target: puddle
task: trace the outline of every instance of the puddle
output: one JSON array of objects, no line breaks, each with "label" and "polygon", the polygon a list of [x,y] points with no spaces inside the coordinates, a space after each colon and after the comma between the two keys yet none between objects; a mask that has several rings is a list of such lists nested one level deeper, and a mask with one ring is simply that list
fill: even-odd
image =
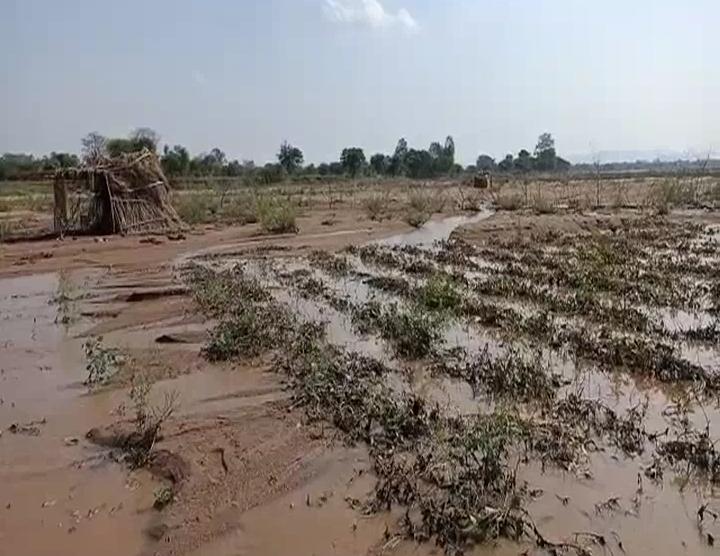
[{"label": "puddle", "polygon": [[461,226],[477,223],[490,217],[494,212],[488,209],[484,209],[479,212],[471,216],[462,215],[454,216],[435,221],[430,221],[420,228],[412,231],[376,241],[377,244],[390,246],[397,245],[406,245],[430,247],[437,241],[447,240],[455,229]]},{"label": "puddle", "polygon": [[[81,340],[73,337],[73,328],[55,322],[58,316],[71,315],[71,303],[61,311],[57,303],[50,303],[58,294],[70,290],[68,280],[75,280],[80,284],[89,279],[87,275],[75,276],[45,274],[0,280],[0,315],[3,333],[0,352],[0,482],[3,486],[1,497],[3,517],[0,521],[0,537],[4,550],[9,554],[95,553],[98,538],[103,538],[105,553],[122,555],[140,552],[144,539],[142,532],[145,519],[136,513],[135,507],[151,507],[152,499],[144,499],[149,489],[140,487],[141,478],[130,477],[125,468],[104,460],[95,449],[82,441],[88,428],[110,421],[114,405],[107,395],[88,396],[82,384],[86,374]],[[7,428],[13,423],[22,423],[45,422],[36,426],[37,435],[13,434]]]}]

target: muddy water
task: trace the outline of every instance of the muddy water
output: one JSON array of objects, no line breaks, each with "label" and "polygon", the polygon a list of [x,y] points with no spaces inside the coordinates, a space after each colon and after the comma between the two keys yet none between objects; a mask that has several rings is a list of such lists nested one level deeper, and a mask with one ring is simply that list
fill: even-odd
[{"label": "muddy water", "polygon": [[375,242],[384,245],[408,245],[430,247],[437,241],[447,240],[455,229],[461,226],[477,223],[490,217],[494,213],[488,209],[484,209],[471,216],[462,215],[445,218],[441,220],[431,220],[422,227],[416,230],[402,234],[379,240]]},{"label": "muddy water", "polygon": [[[706,534],[720,535],[720,528],[710,523],[700,534],[695,514],[702,503],[707,502],[714,508],[713,494],[706,486],[689,483],[679,486],[678,477],[669,470],[658,484],[651,483],[642,473],[652,462],[650,453],[632,460],[609,447],[606,452],[589,452],[582,468],[566,471],[532,465],[521,467],[519,477],[541,493],[528,507],[538,526],[550,540],[573,540],[573,532],[592,532],[604,536],[610,553],[645,554],[711,554]],[[353,531],[364,531],[360,537],[342,531],[353,518],[353,513],[334,505],[328,515],[316,512],[311,517],[296,508],[302,503],[302,494],[293,493],[277,502],[252,511],[242,517],[241,531],[207,547],[196,554],[288,554],[310,552],[318,554],[365,553],[378,541],[377,518],[364,529],[353,523]],[[648,404],[646,423],[647,430],[660,432],[670,424],[665,413],[671,393],[659,390],[657,385],[636,380],[620,373],[607,374],[547,349],[542,358],[554,371],[573,381],[562,390],[599,400],[620,413],[641,403]],[[399,389],[409,389],[441,404],[446,410],[467,413],[486,411],[493,406],[473,398],[469,385],[460,381],[433,378],[419,365],[415,373],[392,376]],[[356,337],[346,316],[317,301],[298,298],[297,292],[274,285],[282,300],[308,318],[327,320],[330,340],[347,348],[367,352],[399,367],[401,363],[391,359],[378,341],[366,346]],[[352,260],[360,275],[337,279],[309,267],[309,262],[295,259],[278,264],[285,270],[307,269],[335,292],[356,302],[372,299],[391,300],[392,296],[371,291],[362,280],[379,272]],[[473,353],[490,344],[493,353],[502,353],[504,346],[493,336],[473,326],[453,324],[444,331],[446,347],[461,346]],[[438,239],[446,239],[454,227],[464,221],[454,220],[429,225],[423,229],[380,241],[387,245],[413,244],[428,248]],[[398,554],[424,554],[433,552],[433,547],[399,543],[385,548],[384,552]],[[480,547],[473,553],[498,555],[517,554],[524,548],[511,543],[500,543],[493,547]],[[697,356],[697,361],[710,369],[717,362],[717,352],[711,348],[703,351],[692,345],[687,352]],[[720,427],[720,412],[706,408],[690,415],[691,421],[700,426],[705,414],[714,428]],[[302,535],[313,519],[327,526],[327,535]],[[672,318],[678,330],[688,325],[689,315],[661,315],[667,325]],[[271,535],[278,517],[287,523],[287,536]],[[272,272],[253,271],[267,282],[272,282]],[[613,499],[613,503],[603,508],[603,503]],[[246,268],[253,269],[253,263],[245,262]]]},{"label": "muddy water", "polygon": [[[0,424],[3,428],[0,446],[0,553],[15,554],[95,553],[101,538],[104,554],[137,554],[155,550],[142,532],[159,517],[151,508],[157,483],[141,472],[131,472],[111,462],[81,438],[88,428],[115,421],[113,413],[126,398],[123,391],[87,395],[81,383],[85,376],[79,325],[66,330],[54,322],[58,308],[47,301],[58,291],[58,275],[0,281],[0,368]],[[545,492],[529,507],[532,515],[548,538],[565,541],[573,531],[592,531],[605,535],[614,554],[622,553],[616,539],[620,538],[627,554],[701,554],[711,552],[695,526],[695,514],[701,501],[712,501],[707,490],[695,491],[691,485],[681,492],[670,476],[658,487],[643,481],[638,514],[633,502],[638,490],[638,475],[649,462],[645,459],[628,460],[612,453],[588,455],[590,478],[577,473],[525,468],[521,478]],[[195,556],[250,554],[440,554],[433,546],[390,542],[383,538],[386,524],[392,526],[397,516],[380,515],[368,519],[349,507],[344,497],[363,498],[373,487],[372,477],[357,472],[369,468],[366,453],[339,450],[326,473],[301,489],[290,491],[240,515],[236,529],[194,552]],[[152,394],[157,401],[167,392],[176,391],[180,394],[180,419],[222,414],[239,408],[261,405],[285,396],[278,379],[261,368],[236,369],[243,372],[204,366],[193,373],[160,382]],[[668,399],[652,386],[617,380],[589,369],[580,377],[580,369],[557,354],[547,353],[555,369],[567,376],[578,375],[586,395],[597,395],[617,409],[633,406],[643,396],[650,395],[649,427],[660,431],[666,423],[661,414]],[[330,341],[392,362],[382,342],[372,338],[360,338],[353,332],[347,316],[322,303],[302,299],[275,282],[274,293],[308,319],[327,321]],[[399,384],[434,399],[446,407],[465,413],[478,411],[479,403],[464,382],[433,379],[421,370],[409,381],[398,377]],[[157,336],[202,332],[206,325],[191,325],[175,319],[108,333],[108,344],[153,350]],[[425,247],[448,237],[455,226],[488,216],[483,212],[475,217],[427,224],[426,228],[387,240],[389,244],[411,243]],[[499,352],[504,347],[495,337],[471,326],[454,325],[444,332],[448,346],[462,345],[473,351],[490,344]],[[336,291],[359,302],[377,295],[358,279],[331,279],[321,276]],[[187,366],[199,344],[163,345],[161,355]],[[13,435],[6,430],[10,423],[42,420],[39,436]],[[497,546],[478,548],[476,554],[516,555],[526,547],[504,542]],[[618,495],[621,510],[599,515],[594,505]],[[287,268],[306,267],[306,262],[289,260]],[[79,437],[77,445],[68,437]]]},{"label": "muddy water", "polygon": [[[2,336],[0,347],[0,423],[3,430],[0,440],[0,513],[0,552],[7,554],[36,554],[87,553],[96,552],[98,539],[103,539],[103,552],[120,555],[137,553],[142,549],[144,519],[136,510],[152,504],[143,485],[143,479],[112,463],[82,441],[84,434],[90,426],[108,421],[113,407],[106,396],[87,396],[81,383],[85,376],[84,361],[80,342],[72,337],[64,327],[54,324],[59,309],[48,302],[58,291],[58,284],[64,279],[53,273],[23,278],[0,280],[0,312]],[[13,422],[25,426],[24,433],[14,434],[8,429]]]}]

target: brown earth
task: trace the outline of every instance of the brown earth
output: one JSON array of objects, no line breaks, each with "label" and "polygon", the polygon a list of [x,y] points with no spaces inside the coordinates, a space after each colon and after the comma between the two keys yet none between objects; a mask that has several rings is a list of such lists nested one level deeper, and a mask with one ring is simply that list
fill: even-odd
[{"label": "brown earth", "polygon": [[[365,449],[344,446],[330,430],[304,424],[301,413],[287,408],[288,395],[279,378],[263,363],[209,365],[199,353],[207,324],[194,311],[192,302],[173,276],[177,263],[193,255],[248,254],[260,248],[269,256],[306,253],[313,249],[336,249],[409,230],[408,226],[398,221],[371,222],[358,210],[336,212],[334,226],[323,225],[329,214],[319,213],[299,219],[299,235],[262,236],[257,226],[198,229],[176,242],[160,235],[153,241],[138,237],[83,238],[0,245],[0,317],[4,331],[0,344],[0,495],[0,550],[7,554],[87,554],[228,555],[442,554],[438,548],[397,542],[392,533],[396,515],[365,516],[353,505],[374,487]],[[152,403],[160,403],[167,392],[179,393],[178,411],[164,427],[157,448],[168,457],[150,469],[130,470],[84,436],[91,427],[103,431],[132,417],[125,388],[139,371],[158,381]],[[661,494],[656,526],[619,517],[609,525],[631,546],[647,546],[646,554],[700,553],[701,543],[685,523],[674,523],[672,517],[698,505],[693,493],[682,496],[669,488]],[[480,243],[502,235],[543,231],[589,232],[633,216],[501,213],[457,231],[457,235]],[[595,501],[606,499],[635,479],[630,470],[588,485],[566,484],[570,504],[551,496],[533,509],[549,532],[560,538],[571,522],[574,531],[596,527],[598,519],[587,515]],[[126,361],[112,385],[89,394],[81,382],[86,375],[81,345],[88,337],[99,335],[123,351]],[[74,311],[81,320],[66,328],[55,323],[58,307],[47,302],[57,291],[60,272],[73,281],[83,296]],[[174,502],[161,512],[153,508],[157,495],[179,476]],[[500,555],[522,553],[524,547],[503,543],[476,552]],[[564,484],[565,476],[537,473],[537,484]],[[6,429],[15,422],[39,433],[14,434]]]},{"label": "brown earth", "polygon": [[[648,212],[625,210],[609,213],[597,212],[581,214],[570,212],[560,212],[553,214],[538,214],[528,211],[498,212],[481,221],[460,227],[453,232],[453,237],[477,244],[492,243],[493,240],[514,237],[522,237],[526,239],[534,235],[541,236],[552,234],[588,235],[602,230],[613,231],[622,230],[630,221],[649,217]],[[720,224],[720,215],[716,212],[694,211],[675,211],[670,218],[677,220],[689,220],[710,225]]]},{"label": "brown earth", "polygon": [[[308,553],[325,554],[365,552],[382,541],[386,520],[364,519],[344,501],[345,496],[363,497],[369,486],[354,479],[368,467],[364,451],[333,445],[331,433],[304,427],[300,415],[283,407],[287,395],[277,377],[266,372],[265,366],[209,365],[199,355],[205,326],[193,311],[190,299],[173,278],[176,261],[204,250],[245,252],[259,247],[303,252],[314,248],[333,249],[409,229],[399,221],[370,222],[354,212],[337,215],[333,227],[322,225],[324,214],[299,219],[299,235],[261,236],[256,226],[201,229],[178,241],[133,237],[83,238],[0,245],[0,316],[4,332],[0,349],[0,472],[1,494],[0,546],[5,554],[105,553],[110,554],[284,554]],[[176,493],[176,502],[161,513],[152,508],[157,495],[167,484],[167,462],[133,471],[109,457],[107,449],[84,438],[90,428],[101,430],[133,415],[123,387],[138,370],[158,381],[152,397],[159,402],[166,391],[179,392],[179,411],[165,427],[158,449],[184,462],[188,471]],[[101,335],[105,344],[121,348],[125,361],[112,385],[87,394],[82,346],[87,337]],[[74,326],[55,323],[61,309],[48,301],[59,292],[59,271],[82,297],[73,310]],[[281,526],[287,536],[278,538],[279,503],[298,524]],[[17,435],[7,428],[18,422]],[[241,534],[252,527],[252,536]]]}]

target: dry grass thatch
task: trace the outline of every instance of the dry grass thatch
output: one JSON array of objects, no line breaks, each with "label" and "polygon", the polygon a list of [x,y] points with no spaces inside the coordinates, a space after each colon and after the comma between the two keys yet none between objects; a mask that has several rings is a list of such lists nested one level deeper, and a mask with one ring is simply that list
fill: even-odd
[{"label": "dry grass thatch", "polygon": [[148,150],[126,154],[113,158],[103,157],[93,163],[74,168],[60,170],[55,174],[54,183],[55,211],[55,232],[62,234],[69,232],[106,234],[142,232],[177,228],[183,225],[170,200],[169,185],[156,155]]}]

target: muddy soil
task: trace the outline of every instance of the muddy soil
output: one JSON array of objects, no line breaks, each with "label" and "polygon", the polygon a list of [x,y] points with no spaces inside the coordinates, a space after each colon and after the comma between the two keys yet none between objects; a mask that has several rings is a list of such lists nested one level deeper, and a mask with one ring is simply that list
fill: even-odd
[{"label": "muddy soil", "polygon": [[[103,551],[109,554],[189,553],[228,530],[237,530],[239,514],[316,481],[307,494],[320,497],[327,488],[322,479],[334,460],[347,460],[353,453],[337,447],[334,451],[298,425],[299,417],[282,412],[275,404],[286,397],[281,383],[262,366],[210,365],[199,355],[207,327],[174,277],[175,268],[183,259],[224,250],[248,254],[260,247],[268,253],[302,252],[316,248],[334,249],[388,235],[408,228],[397,221],[370,222],[348,212],[337,216],[332,228],[322,224],[323,214],[301,219],[299,235],[263,237],[256,227],[199,229],[178,240],[131,237],[83,238],[0,245],[0,427],[0,470],[1,494],[0,545],[4,554],[97,553],[97,539],[103,539]],[[178,453],[191,469],[178,496],[186,503],[161,514],[153,508],[157,494],[168,482],[145,469],[132,470],[85,437],[89,429],[109,426],[130,413],[125,387],[139,370],[158,383],[152,394],[158,401],[167,391],[178,391],[180,412],[164,433],[163,449]],[[111,385],[89,392],[83,382],[87,374],[83,345],[88,338],[100,336],[107,344],[121,349],[125,361]],[[300,513],[311,508],[298,504]]]},{"label": "muddy soil", "polygon": [[[586,234],[636,216],[525,216],[487,213],[432,222],[419,231],[393,221],[373,223],[345,211],[331,228],[322,225],[323,215],[301,221],[299,235],[264,237],[254,227],[207,229],[175,242],[163,237],[151,244],[136,237],[72,240],[0,246],[0,427],[0,513],[0,546],[6,554],[96,553],[101,538],[105,554],[229,555],[442,554],[432,543],[417,545],[395,536],[402,510],[366,516],[360,505],[376,486],[365,446],[348,446],[329,425],[307,424],[301,408],[288,408],[289,393],[281,377],[271,371],[269,358],[211,364],[200,353],[213,322],[201,317],[176,272],[189,260],[216,267],[260,257],[272,259],[276,272],[310,268],[309,258],[315,249],[338,251],[350,245],[376,244],[386,248],[410,245],[428,250],[452,235],[481,245],[497,237],[548,229]],[[708,535],[720,532],[711,522],[699,529],[696,514],[702,503],[718,506],[706,484],[678,485],[672,474],[653,485],[640,472],[651,462],[614,452],[591,454],[586,474],[528,465],[523,476],[539,493],[528,509],[547,537],[560,541],[581,530],[602,534],[615,554],[710,554]],[[112,451],[85,438],[91,428],[105,429],[131,418],[127,389],[136,374],[145,373],[155,383],[151,401],[160,403],[166,393],[178,392],[178,410],[163,428],[157,448],[179,459],[182,478],[168,478],[169,464],[132,470]],[[278,281],[274,293],[310,319],[322,314],[336,343],[392,361],[380,342],[357,336],[343,312],[302,297]],[[123,353],[123,362],[110,385],[87,391],[83,343],[97,336]],[[473,413],[479,407],[465,383],[455,380],[437,381],[417,365],[410,388],[427,393],[444,406]],[[361,301],[373,297],[367,275],[389,274],[353,259],[360,273],[337,280],[321,274],[334,290]],[[638,392],[638,383],[617,383],[592,373],[588,381],[619,407]],[[458,326],[447,333],[448,347],[503,343],[472,326]],[[473,550],[473,554],[546,554],[533,544],[501,541]],[[175,481],[174,501],[160,512],[154,507],[160,493]],[[653,404],[663,409],[668,399],[653,388]]]}]

